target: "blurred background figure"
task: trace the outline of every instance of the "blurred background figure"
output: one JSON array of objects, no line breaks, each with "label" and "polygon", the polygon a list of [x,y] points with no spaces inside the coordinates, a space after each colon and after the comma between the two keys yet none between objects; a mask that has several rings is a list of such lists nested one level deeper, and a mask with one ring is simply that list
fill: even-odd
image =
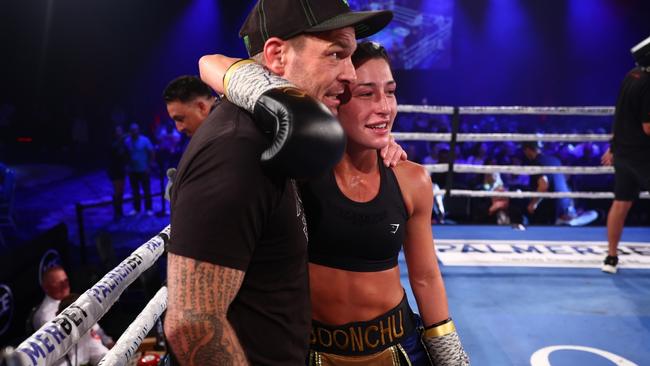
[{"label": "blurred background figure", "polygon": [[151,164],[154,158],[154,149],[152,143],[147,137],[140,134],[139,124],[133,123],[130,126],[130,133],[125,139],[124,143],[127,153],[128,158],[127,165],[127,170],[133,197],[133,208],[128,215],[131,216],[140,213],[142,208],[142,200],[140,190],[142,188],[144,195],[144,203],[146,212],[149,216],[153,215],[152,206],[150,175],[150,170]]},{"label": "blurred background figure", "polygon": [[212,89],[196,76],[184,75],[173,80],[168,84],[163,93],[163,97],[170,117],[174,120],[176,127],[179,132],[191,137],[209,114],[218,99],[213,93]]},{"label": "blurred background figure", "polygon": [[[495,222],[499,225],[508,225],[511,223],[510,216],[508,212],[509,208],[509,198],[505,197],[492,197],[490,200],[490,205],[487,212],[488,217],[493,218],[489,221]],[[484,177],[483,189],[487,191],[494,191],[501,192],[507,190],[501,178],[500,173],[496,172],[495,173],[485,174]]]},{"label": "blurred background figure", "polygon": [[43,273],[41,286],[45,294],[44,298],[34,314],[32,319],[32,323],[35,330],[38,329],[47,322],[51,320],[56,316],[58,307],[61,300],[70,294],[70,283],[66,271],[60,266],[53,266]]},{"label": "blurred background figure", "polygon": [[[529,216],[531,223],[551,225],[556,224],[564,224],[572,226],[579,226],[586,225],[596,220],[598,216],[596,212],[591,210],[578,214],[575,207],[573,199],[567,197],[550,199],[537,197],[530,200],[527,205],[526,212]],[[552,174],[539,174],[531,175],[530,180],[530,191],[534,191],[542,193],[549,192],[572,192],[564,174],[554,173]],[[530,166],[542,166],[547,167],[562,166],[561,161],[554,156],[544,154],[541,150],[543,146],[541,142],[533,141],[527,141],[522,143],[522,150]]]},{"label": "blurred background figure", "polygon": [[113,215],[116,220],[123,216],[123,202],[124,188],[126,173],[127,153],[125,145],[125,136],[122,125],[117,125],[115,128],[109,156],[109,160],[107,172],[108,176],[112,183],[113,189]]}]

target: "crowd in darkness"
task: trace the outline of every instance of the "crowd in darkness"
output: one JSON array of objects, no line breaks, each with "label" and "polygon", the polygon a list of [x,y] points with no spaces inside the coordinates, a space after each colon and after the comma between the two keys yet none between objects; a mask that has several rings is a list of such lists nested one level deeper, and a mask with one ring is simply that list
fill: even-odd
[{"label": "crowd in darkness", "polygon": [[147,136],[140,133],[140,126],[136,123],[131,123],[128,133],[121,124],[116,124],[113,138],[107,170],[108,176],[113,185],[114,197],[113,196],[114,214],[116,220],[123,215],[123,200],[125,179],[128,177],[133,197],[133,209],[126,215],[133,216],[142,210],[140,188],[142,188],[144,195],[145,210],[148,215],[152,215],[151,185],[150,181],[152,172],[158,172],[163,183],[166,169],[176,167],[183,149],[181,136],[176,130],[172,123],[162,123],[155,127],[153,142]]}]

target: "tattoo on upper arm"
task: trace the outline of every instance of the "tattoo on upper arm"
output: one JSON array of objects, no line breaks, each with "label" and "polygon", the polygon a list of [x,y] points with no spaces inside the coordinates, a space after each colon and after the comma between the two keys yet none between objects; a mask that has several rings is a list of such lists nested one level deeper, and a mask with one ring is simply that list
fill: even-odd
[{"label": "tattoo on upper arm", "polygon": [[243,271],[233,269],[176,255],[170,253],[168,270],[169,310],[165,320],[172,327],[178,330],[172,336],[173,351],[179,362],[184,365],[246,365],[247,361],[238,339],[226,319],[227,310],[239,290],[244,277]]}]

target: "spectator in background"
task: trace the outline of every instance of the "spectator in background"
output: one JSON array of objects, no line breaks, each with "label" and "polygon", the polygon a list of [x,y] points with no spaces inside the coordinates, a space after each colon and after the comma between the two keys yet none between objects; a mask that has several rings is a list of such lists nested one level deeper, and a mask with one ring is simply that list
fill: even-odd
[{"label": "spectator in background", "polygon": [[[448,174],[445,172],[440,172],[438,173],[432,173],[431,176],[432,182],[443,189],[447,189],[447,180]],[[437,160],[436,164],[448,164],[450,161],[449,149],[448,145],[437,149]]]},{"label": "spectator in background", "polygon": [[[525,174],[503,174],[502,178],[506,187],[507,187],[511,190],[525,190],[529,185],[529,176]],[[521,157],[513,153],[510,155],[506,155],[499,161],[499,165],[512,165],[521,166],[523,165],[523,161]]]},{"label": "spectator in background", "polygon": [[[59,312],[77,299],[64,303],[63,301],[71,295],[71,291],[68,277],[66,271],[60,266],[56,265],[48,269],[43,273],[41,286],[45,294],[44,298],[34,314],[32,320],[32,325],[36,331],[46,323],[54,319]],[[101,338],[103,343],[112,348],[113,341],[111,337],[106,335],[99,325],[93,327],[97,333]]]},{"label": "spectator in background", "polygon": [[124,145],[126,149],[128,158],[127,167],[133,198],[133,210],[128,214],[131,216],[140,213],[142,201],[140,188],[141,186],[144,194],[145,207],[147,215],[153,216],[150,181],[150,167],[154,157],[154,150],[151,141],[145,136],[141,135],[138,124],[134,123],[130,127],[130,133],[125,139]]},{"label": "spectator in background", "polygon": [[178,131],[191,137],[207,117],[214,106],[218,99],[213,93],[212,89],[199,78],[195,76],[185,75],[172,80],[168,85],[163,92],[163,96],[169,115],[174,121]]},{"label": "spectator in background", "polygon": [[[511,223],[509,212],[509,198],[505,197],[492,197],[490,200],[490,204],[487,210],[487,214],[490,222],[495,222],[500,225],[507,225]],[[499,192],[508,191],[501,177],[500,173],[495,172],[493,173],[484,174],[483,186],[482,188],[487,191],[492,191]],[[496,160],[490,160],[488,165],[497,165]]]},{"label": "spectator in background", "polygon": [[60,301],[70,294],[70,287],[68,277],[64,269],[60,266],[53,266],[45,271],[42,276],[42,281],[41,286],[45,294],[44,298],[39,306],[33,316],[32,322],[34,329],[38,329],[47,322],[51,320],[55,317]]},{"label": "spectator in background", "polygon": [[124,142],[126,136],[121,125],[115,127],[109,158],[109,163],[107,171],[108,176],[112,183],[113,187],[113,205],[114,219],[120,219],[123,215],[123,204],[124,186],[126,174],[125,166],[127,162],[127,154]]},{"label": "spectator in background", "polygon": [[480,142],[474,147],[471,155],[467,159],[467,164],[480,165],[484,165],[488,158],[489,150],[488,144],[484,142]]},{"label": "spectator in background", "polygon": [[[579,144],[575,147],[574,152],[575,157],[576,165],[587,166],[596,166],[600,164],[600,160],[599,158],[602,154],[601,150],[599,145],[592,141],[587,141]],[[586,134],[594,134],[595,132],[590,129],[586,130]]]},{"label": "spectator in background", "polygon": [[[544,199],[544,198],[537,197],[531,199],[528,203],[526,210],[533,224],[567,224],[572,226],[585,225],[593,221],[598,217],[596,211],[588,211],[581,215],[577,214],[574,204],[573,199],[567,197],[563,198]],[[571,190],[568,185],[564,174],[536,174],[530,176],[530,190],[542,193],[549,192],[570,192]],[[527,141],[522,144],[523,152],[530,164],[529,165],[550,167],[562,165],[559,159],[553,156],[543,154],[541,150],[542,143],[534,141]]]},{"label": "spectator in background", "polygon": [[181,136],[171,122],[167,121],[161,124],[156,135],[157,145],[157,152],[158,164],[162,173],[171,167],[175,167],[177,164],[180,157],[180,150]]}]

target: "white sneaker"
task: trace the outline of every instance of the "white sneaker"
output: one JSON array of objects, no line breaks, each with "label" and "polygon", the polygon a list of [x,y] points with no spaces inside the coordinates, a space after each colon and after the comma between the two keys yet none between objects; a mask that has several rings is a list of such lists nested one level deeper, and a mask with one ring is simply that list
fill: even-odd
[{"label": "white sneaker", "polygon": [[130,216],[129,217],[137,215],[139,212],[135,210],[133,210],[129,211],[127,214],[126,212],[126,216]]},{"label": "white sneaker", "polygon": [[601,269],[602,271],[608,273],[613,274],[617,273],[618,257],[608,255],[604,261],[602,266]]},{"label": "white sneaker", "polygon": [[151,210],[147,210],[146,213],[147,216],[153,216],[154,214],[155,213]]}]

